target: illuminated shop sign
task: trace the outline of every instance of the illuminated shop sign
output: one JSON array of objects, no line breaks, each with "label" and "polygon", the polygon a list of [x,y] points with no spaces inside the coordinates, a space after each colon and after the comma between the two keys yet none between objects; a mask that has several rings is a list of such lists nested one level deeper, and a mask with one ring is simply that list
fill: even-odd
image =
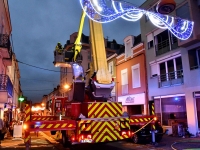
[{"label": "illuminated shop sign", "polygon": [[118,97],[118,102],[122,102],[122,105],[144,105],[145,103],[145,93],[141,93],[139,94],[135,94],[123,96]]}]

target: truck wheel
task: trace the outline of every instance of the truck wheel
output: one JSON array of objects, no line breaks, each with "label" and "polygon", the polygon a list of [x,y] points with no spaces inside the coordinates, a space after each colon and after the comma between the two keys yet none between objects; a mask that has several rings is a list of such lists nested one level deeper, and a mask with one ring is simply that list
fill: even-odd
[{"label": "truck wheel", "polygon": [[51,133],[51,135],[55,135],[57,131],[50,131]]},{"label": "truck wheel", "polygon": [[133,143],[137,144],[138,142],[139,144],[139,138],[137,134],[134,134],[132,138]]},{"label": "truck wheel", "polygon": [[66,149],[67,146],[68,148],[72,145],[71,144],[69,140],[67,134],[66,136],[66,132],[63,132],[62,135],[62,141],[63,145]]}]

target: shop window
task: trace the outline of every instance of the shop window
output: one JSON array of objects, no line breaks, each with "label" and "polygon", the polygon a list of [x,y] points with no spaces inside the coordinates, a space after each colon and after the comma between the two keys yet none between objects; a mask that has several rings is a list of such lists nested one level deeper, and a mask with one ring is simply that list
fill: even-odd
[{"label": "shop window", "polygon": [[200,128],[200,97],[198,98],[196,98],[196,102],[197,114],[198,124],[198,128]]},{"label": "shop window", "polygon": [[154,102],[154,108],[155,114],[158,120],[161,121],[161,112],[160,103],[160,99],[155,99]]},{"label": "shop window", "polygon": [[186,123],[187,121],[186,107],[185,96],[179,96],[175,97],[175,96],[173,97],[168,97],[155,99],[155,113],[160,119],[162,123],[162,125],[170,126],[174,124],[172,123],[178,122],[176,123],[181,122]]},{"label": "shop window", "polygon": [[189,50],[188,53],[189,60],[190,70],[192,70],[196,69],[200,67],[200,50],[198,49],[192,49],[194,50]]},{"label": "shop window", "polygon": [[132,67],[132,88],[136,88],[141,87],[140,76],[140,66],[141,65],[137,64],[133,66]]}]

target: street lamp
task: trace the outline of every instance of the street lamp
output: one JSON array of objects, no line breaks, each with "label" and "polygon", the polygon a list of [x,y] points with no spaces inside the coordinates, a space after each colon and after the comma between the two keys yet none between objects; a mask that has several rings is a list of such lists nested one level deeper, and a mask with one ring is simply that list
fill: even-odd
[{"label": "street lamp", "polygon": [[18,99],[20,102],[20,111],[21,109],[21,104],[24,100],[24,97],[20,96],[22,97],[19,97]]},{"label": "street lamp", "polygon": [[67,84],[65,84],[64,87],[65,89],[69,89],[70,86]]}]

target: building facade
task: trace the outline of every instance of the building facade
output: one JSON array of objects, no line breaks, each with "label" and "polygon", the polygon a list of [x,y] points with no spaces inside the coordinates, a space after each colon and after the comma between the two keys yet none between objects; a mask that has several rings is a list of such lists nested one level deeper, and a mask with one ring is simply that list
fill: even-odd
[{"label": "building facade", "polygon": [[127,36],[124,40],[125,49],[125,53],[123,53],[120,55],[116,57],[116,77],[117,81],[116,82],[117,94],[118,102],[122,102],[123,107],[123,111],[125,111],[129,113],[129,115],[140,114],[148,114],[148,107],[147,90],[146,69],[144,44],[141,41],[141,35],[140,35],[136,37],[132,36]]},{"label": "building facade", "polygon": [[0,16],[1,14],[0,22],[0,114],[1,118],[3,117],[4,113],[4,108],[11,109],[10,104],[14,103],[13,102],[13,84],[9,75],[11,75],[12,74],[10,68],[9,70],[8,66],[12,66],[12,50],[10,42],[10,37],[12,29],[10,18],[10,15],[8,6],[8,2],[7,0],[4,0],[0,1]]},{"label": "building facade", "polygon": [[[146,50],[146,63],[147,69],[148,91],[148,97],[149,101],[153,101],[155,106],[155,113],[161,121],[161,122],[164,127],[169,127],[172,131],[173,123],[185,123],[189,128],[189,132],[195,135],[198,131],[200,127],[200,100],[199,96],[200,86],[200,41],[200,29],[199,31],[200,18],[198,17],[200,14],[198,1],[184,0],[176,1],[177,5],[176,9],[171,15],[190,20],[194,21],[194,30],[191,36],[188,40],[183,41],[176,38],[170,31],[163,29],[158,28],[153,25],[145,15],[140,21],[142,40],[144,42],[144,46]],[[148,0],[140,7],[150,11],[155,11],[156,5],[158,1]]]}]

